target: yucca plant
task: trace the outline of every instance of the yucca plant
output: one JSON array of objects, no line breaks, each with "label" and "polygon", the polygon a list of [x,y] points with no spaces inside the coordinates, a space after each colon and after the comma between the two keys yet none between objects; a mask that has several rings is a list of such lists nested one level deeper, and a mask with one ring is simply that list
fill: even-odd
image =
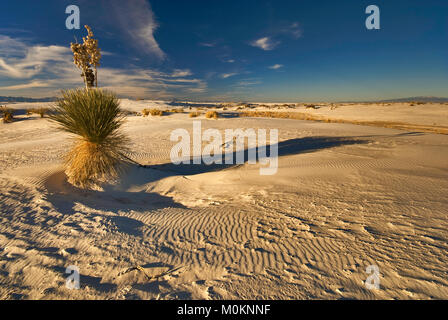
[{"label": "yucca plant", "polygon": [[119,101],[113,93],[99,89],[77,89],[62,92],[62,98],[58,100],[54,109],[49,116],[51,120],[56,122],[60,129],[75,135],[75,143],[72,149],[66,156],[66,172],[69,182],[81,188],[87,188],[98,185],[109,178],[115,178],[128,161],[125,154],[128,150],[127,144],[128,140],[119,130],[123,122],[124,114],[121,110]]}]

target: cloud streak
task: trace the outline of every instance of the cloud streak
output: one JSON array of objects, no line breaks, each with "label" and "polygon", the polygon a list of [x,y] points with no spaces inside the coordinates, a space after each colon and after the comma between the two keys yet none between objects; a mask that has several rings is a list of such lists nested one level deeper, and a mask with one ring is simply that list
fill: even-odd
[{"label": "cloud streak", "polygon": [[233,76],[237,75],[239,73],[225,73],[220,76],[220,77],[224,79],[226,79]]},{"label": "cloud streak", "polygon": [[281,68],[284,66],[281,64],[274,64],[274,65],[267,67],[270,69],[276,70]]},{"label": "cloud streak", "polygon": [[[60,46],[30,45],[19,39],[14,39],[0,35],[0,44],[10,43],[15,45],[6,49],[0,46],[0,74],[1,80],[0,95],[17,94],[38,97],[57,95],[61,89],[77,87],[82,87],[82,80],[79,70],[75,67],[70,49]],[[200,79],[193,78],[192,72],[187,69],[175,69],[169,72],[160,71],[135,67],[125,68],[113,68],[101,67],[99,71],[99,86],[115,91],[119,96],[136,97],[160,98],[171,97],[177,94],[202,93],[207,90],[207,83]]]},{"label": "cloud streak", "polygon": [[154,34],[158,26],[154,14],[148,1],[142,0],[123,1],[121,0],[108,0],[105,4],[105,6],[112,8],[113,16],[114,20],[118,23],[120,27],[132,41],[131,44],[146,53],[155,55],[159,59],[163,60],[166,56],[155,39]]},{"label": "cloud streak", "polygon": [[250,43],[251,45],[252,46],[257,47],[263,50],[268,51],[273,50],[279,43],[278,41],[274,41],[269,37],[264,37],[257,40],[255,40]]}]

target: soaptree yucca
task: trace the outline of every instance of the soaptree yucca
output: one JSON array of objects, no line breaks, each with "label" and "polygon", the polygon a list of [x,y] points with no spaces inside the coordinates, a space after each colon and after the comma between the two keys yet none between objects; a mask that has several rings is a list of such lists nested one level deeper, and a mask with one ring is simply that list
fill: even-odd
[{"label": "soaptree yucca", "polygon": [[113,93],[99,89],[77,89],[62,92],[62,98],[58,100],[54,109],[49,118],[59,124],[59,128],[74,135],[75,139],[74,147],[66,156],[66,172],[69,182],[79,187],[86,188],[97,186],[106,179],[116,177],[127,161],[125,154],[128,150],[127,147],[128,139],[118,131],[123,122],[124,115],[121,110],[119,101]]}]

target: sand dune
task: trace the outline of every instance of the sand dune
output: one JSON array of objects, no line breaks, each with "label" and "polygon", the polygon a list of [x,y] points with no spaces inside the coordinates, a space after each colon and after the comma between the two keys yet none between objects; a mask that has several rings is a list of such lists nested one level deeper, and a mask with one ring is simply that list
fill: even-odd
[{"label": "sand dune", "polygon": [[[70,143],[69,136],[58,131],[44,118],[19,116],[19,121],[0,126],[0,220],[0,298],[5,299],[277,299],[432,299],[448,298],[447,212],[448,204],[448,137],[443,135],[338,123],[322,123],[287,119],[237,118],[206,120],[201,116],[203,129],[252,128],[279,129],[279,167],[276,175],[259,176],[259,164],[230,165],[221,167],[201,165],[173,165],[170,161],[170,132],[177,128],[191,129],[192,120],[185,113],[160,117],[128,116],[124,130],[132,141],[130,157],[150,168],[131,166],[119,181],[104,186],[103,190],[80,190],[68,184],[60,160]],[[65,267],[77,265],[81,273],[81,290],[70,290],[65,287]],[[381,274],[381,290],[368,290],[363,283],[367,279],[366,266],[377,264]],[[388,113],[391,121],[400,118],[415,124],[432,124],[433,119],[414,117],[404,107]],[[362,120],[383,119],[384,112],[375,112],[375,106],[369,106],[370,114],[349,119]],[[149,104],[144,101],[134,102],[127,100],[122,103],[128,110],[139,111]],[[147,276],[156,276],[172,269],[177,270],[152,281]],[[438,116],[437,124],[446,126],[445,120]],[[343,111],[330,110],[341,116]],[[159,107],[170,107],[157,101]],[[324,113],[324,108],[311,111]],[[376,106],[381,110],[391,106]],[[145,270],[132,269],[139,265]]]}]

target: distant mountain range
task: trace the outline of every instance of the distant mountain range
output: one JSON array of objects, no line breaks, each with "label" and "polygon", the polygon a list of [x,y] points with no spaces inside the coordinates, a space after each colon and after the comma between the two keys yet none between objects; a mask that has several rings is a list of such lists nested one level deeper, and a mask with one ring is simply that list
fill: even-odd
[{"label": "distant mountain range", "polygon": [[448,98],[438,97],[419,96],[417,97],[410,97],[406,98],[392,99],[377,101],[378,102],[438,102],[436,103],[448,102]]},{"label": "distant mountain range", "polygon": [[[390,102],[388,103],[397,102],[428,102],[443,103],[448,102],[448,98],[423,96],[416,97],[412,97],[393,99],[382,100],[368,101],[369,102]],[[35,98],[22,97],[18,97],[0,96],[0,103],[26,102],[52,102],[57,100],[57,97]],[[368,102],[366,101],[343,101],[346,102]]]},{"label": "distant mountain range", "polygon": [[9,103],[16,102],[51,102],[56,100],[57,99],[56,97],[36,98],[20,97],[16,97],[0,96],[0,103],[5,103],[5,102]]}]

